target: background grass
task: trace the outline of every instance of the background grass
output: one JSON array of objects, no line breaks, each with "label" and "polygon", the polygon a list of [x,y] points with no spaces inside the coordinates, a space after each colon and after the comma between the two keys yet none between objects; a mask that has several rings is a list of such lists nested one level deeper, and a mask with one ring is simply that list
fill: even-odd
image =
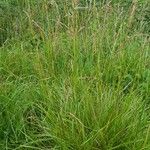
[{"label": "background grass", "polygon": [[0,25],[0,108],[0,150],[10,150],[37,149],[44,150],[48,149],[77,150],[150,150],[150,117],[149,113],[150,103],[150,55],[149,32],[149,4],[147,0],[141,1],[75,1],[59,0],[55,1],[41,0],[37,1],[15,0],[1,0],[0,5],[1,18]]}]

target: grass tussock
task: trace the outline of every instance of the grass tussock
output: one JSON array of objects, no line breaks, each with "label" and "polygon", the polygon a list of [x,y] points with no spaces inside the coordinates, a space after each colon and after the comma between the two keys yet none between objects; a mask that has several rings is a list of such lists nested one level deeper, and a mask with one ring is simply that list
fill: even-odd
[{"label": "grass tussock", "polygon": [[0,84],[0,150],[14,150],[32,149],[42,150],[50,149],[61,150],[150,150],[150,117],[149,113],[150,109],[150,55],[149,32],[149,5],[148,1],[134,1],[129,2],[115,1],[105,1],[101,2],[97,1],[78,1],[74,0],[70,1],[50,1],[46,0],[32,1],[19,0],[15,1],[1,0],[0,5],[1,16],[0,26]]}]

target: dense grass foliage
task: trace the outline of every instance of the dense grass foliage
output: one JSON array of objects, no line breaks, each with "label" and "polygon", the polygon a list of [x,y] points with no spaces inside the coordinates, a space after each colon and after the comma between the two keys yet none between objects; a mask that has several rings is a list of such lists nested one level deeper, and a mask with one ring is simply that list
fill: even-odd
[{"label": "dense grass foliage", "polygon": [[149,4],[147,0],[131,1],[110,1],[106,0],[101,1],[53,0],[2,0],[0,3],[0,62],[0,150],[49,150],[47,149],[57,150],[150,150],[150,72],[149,15]]}]

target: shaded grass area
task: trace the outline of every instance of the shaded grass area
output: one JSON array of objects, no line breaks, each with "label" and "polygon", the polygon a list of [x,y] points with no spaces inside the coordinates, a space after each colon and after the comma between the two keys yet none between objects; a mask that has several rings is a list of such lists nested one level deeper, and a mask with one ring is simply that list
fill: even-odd
[{"label": "shaded grass area", "polygon": [[[60,8],[58,3],[45,1],[37,5],[31,2],[24,5],[22,0],[22,3],[18,3],[22,10],[16,23],[16,17],[12,17],[14,24],[9,27],[14,27],[12,32],[7,32],[11,37],[8,36],[2,43],[0,50],[0,149],[13,149],[17,150],[28,149],[40,149],[85,150],[93,150],[97,149],[104,150],[150,150],[150,124],[149,120],[150,96],[150,53],[149,36],[146,28],[147,24],[142,20],[136,23],[134,8],[138,9],[139,2],[135,5],[131,4],[128,9],[121,6],[121,3],[112,4],[108,2],[98,5],[92,4],[90,9],[79,9],[75,1],[71,3],[64,2]],[[139,15],[143,16],[142,11]],[[147,3],[143,3],[144,7]],[[4,23],[4,27],[8,27]]]}]

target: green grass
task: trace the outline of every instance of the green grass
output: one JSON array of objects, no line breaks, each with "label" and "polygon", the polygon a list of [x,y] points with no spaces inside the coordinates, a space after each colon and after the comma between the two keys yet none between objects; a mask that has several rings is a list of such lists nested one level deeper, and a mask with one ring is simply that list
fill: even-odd
[{"label": "green grass", "polygon": [[[91,3],[89,8],[81,8],[75,3],[66,0],[53,2],[47,1],[40,1],[36,5],[35,1],[10,1],[4,0],[0,7],[2,12],[0,26],[1,37],[0,58],[0,149],[3,150],[61,150],[150,150],[150,56],[149,29],[148,27],[149,21],[147,13],[148,7],[148,1],[138,1],[137,3],[126,6],[120,2],[108,3]],[[82,7],[85,5],[82,0]],[[16,10],[14,14],[12,10]]]}]

